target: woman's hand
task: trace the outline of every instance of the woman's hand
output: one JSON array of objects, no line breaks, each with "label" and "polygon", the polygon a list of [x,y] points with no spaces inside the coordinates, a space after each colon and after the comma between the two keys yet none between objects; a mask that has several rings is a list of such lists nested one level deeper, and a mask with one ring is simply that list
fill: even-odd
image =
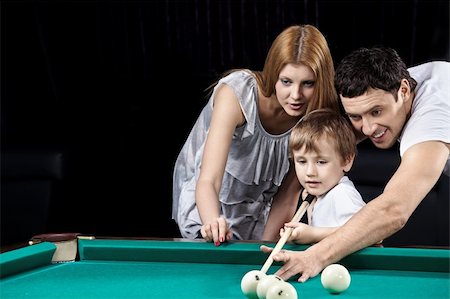
[{"label": "woman's hand", "polygon": [[231,240],[232,236],[232,233],[228,226],[226,219],[222,217],[218,217],[213,221],[209,223],[205,224],[201,227],[201,234],[203,238],[207,241],[213,241],[217,247],[220,243]]}]

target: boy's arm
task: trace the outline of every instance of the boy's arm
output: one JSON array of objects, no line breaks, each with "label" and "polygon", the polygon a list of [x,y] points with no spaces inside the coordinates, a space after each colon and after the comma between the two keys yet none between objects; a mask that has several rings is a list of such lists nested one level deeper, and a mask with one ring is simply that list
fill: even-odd
[{"label": "boy's arm", "polygon": [[[304,223],[295,223],[291,222],[285,224],[285,227],[293,227],[294,229],[288,241],[291,241],[300,244],[313,244],[318,242],[334,232],[335,232],[338,227],[314,227]],[[283,228],[280,233],[283,233]]]},{"label": "boy's arm", "polygon": [[[295,226],[299,227],[295,228],[288,240],[298,244],[314,244],[318,242],[335,232],[339,227],[313,227],[304,223],[295,223]],[[381,245],[383,240],[381,240],[372,245]],[[285,227],[293,227],[292,223],[287,223]],[[281,230],[280,236],[282,232]]]}]

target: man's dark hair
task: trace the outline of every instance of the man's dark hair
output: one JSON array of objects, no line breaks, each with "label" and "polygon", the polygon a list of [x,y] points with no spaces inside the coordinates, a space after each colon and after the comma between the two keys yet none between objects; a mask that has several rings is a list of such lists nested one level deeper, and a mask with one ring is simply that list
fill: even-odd
[{"label": "man's dark hair", "polygon": [[408,80],[410,84],[411,90],[414,90],[417,83],[410,75],[405,64],[395,50],[390,48],[377,47],[373,48],[361,48],[352,52],[344,58],[342,60],[336,70],[335,85],[338,95],[351,98],[362,95],[370,88],[375,89],[381,89],[390,92],[397,100],[397,93],[402,79]]}]

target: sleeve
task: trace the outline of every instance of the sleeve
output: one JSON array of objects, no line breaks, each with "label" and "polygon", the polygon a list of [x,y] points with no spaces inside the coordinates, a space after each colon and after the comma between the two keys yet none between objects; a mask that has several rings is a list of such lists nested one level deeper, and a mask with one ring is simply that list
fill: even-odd
[{"label": "sleeve", "polygon": [[411,75],[417,80],[418,84],[415,91],[416,93],[412,108],[411,116],[405,126],[400,138],[400,155],[402,156],[412,146],[419,143],[432,140],[438,140],[446,143],[450,143],[450,85],[445,81],[450,75],[450,63],[436,62],[409,69]]},{"label": "sleeve", "polygon": [[[247,123],[245,125],[241,130],[237,131],[241,138],[245,138],[254,134],[257,114],[258,113],[256,100],[257,98],[257,87],[255,77],[247,70],[238,70],[222,78],[215,87],[211,98],[214,98],[216,91],[221,84],[226,84],[232,88],[238,100]],[[210,101],[210,105],[213,105],[213,101]]]},{"label": "sleeve", "polygon": [[334,217],[336,226],[340,226],[344,224],[356,213],[362,208],[365,204],[359,192],[353,187],[349,186],[345,184],[338,184],[332,191],[332,197],[334,212]]}]

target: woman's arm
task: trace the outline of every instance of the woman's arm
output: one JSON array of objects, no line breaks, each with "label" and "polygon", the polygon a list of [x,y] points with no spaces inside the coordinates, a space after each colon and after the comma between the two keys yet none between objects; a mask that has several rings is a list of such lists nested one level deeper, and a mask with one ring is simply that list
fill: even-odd
[{"label": "woman's arm", "polygon": [[298,201],[300,196],[301,186],[295,174],[294,166],[291,164],[290,168],[278,191],[273,199],[271,208],[262,238],[265,241],[274,241],[278,239],[280,230],[284,225],[286,223],[291,221],[296,211]]},{"label": "woman's arm", "polygon": [[208,241],[222,242],[232,237],[225,219],[220,218],[220,211],[219,194],[232,139],[233,134],[236,128],[244,123],[245,119],[237,98],[233,90],[227,85],[223,84],[218,89],[215,95],[213,112],[212,113],[211,122],[204,149],[200,173],[196,188],[196,203],[203,225],[201,231],[203,238]]}]

